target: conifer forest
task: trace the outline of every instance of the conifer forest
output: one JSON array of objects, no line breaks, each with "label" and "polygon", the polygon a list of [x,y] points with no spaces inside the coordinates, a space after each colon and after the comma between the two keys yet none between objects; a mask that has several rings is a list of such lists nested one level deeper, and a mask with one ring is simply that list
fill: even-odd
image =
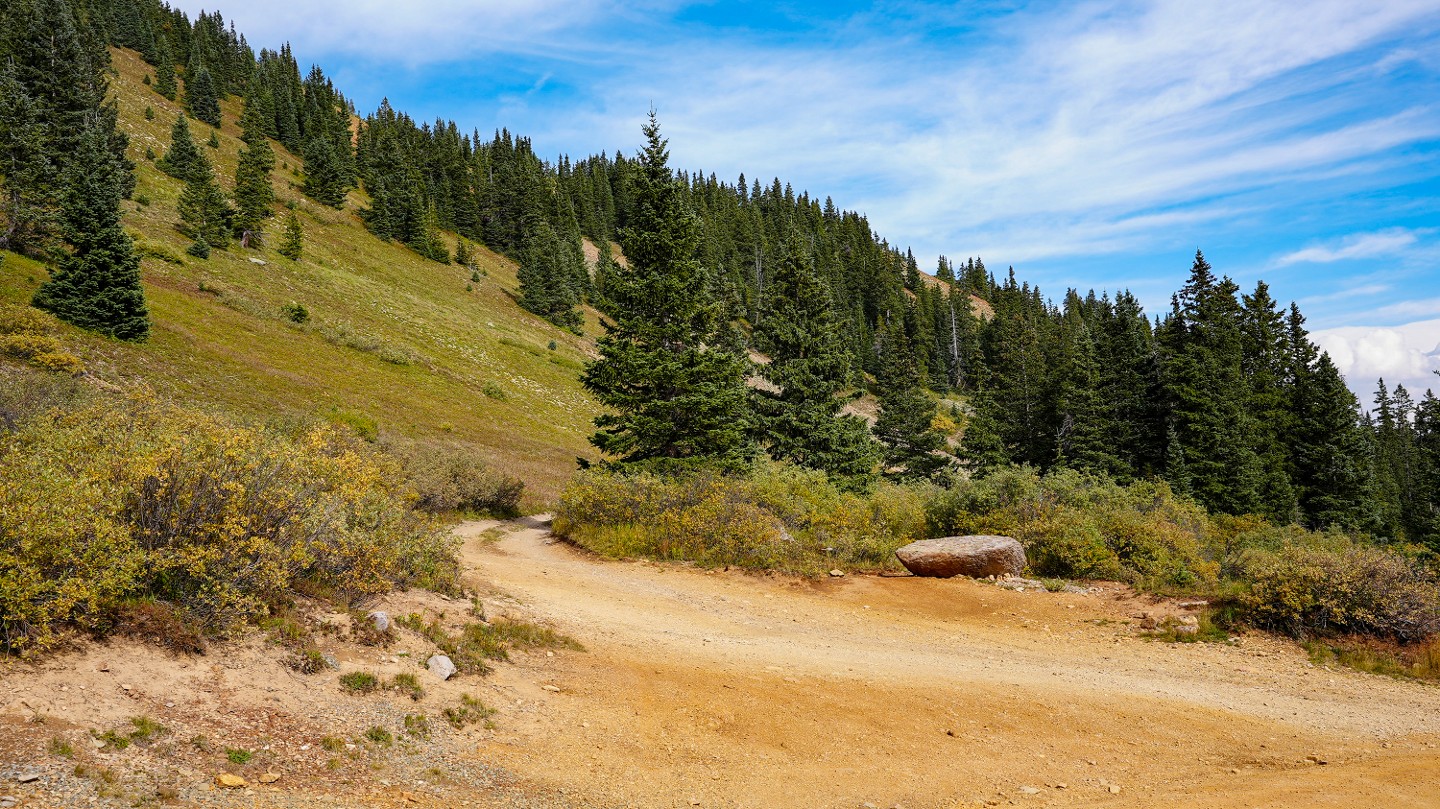
[{"label": "conifer forest", "polygon": [[[1373,401],[1357,402],[1332,362],[1309,338],[1305,316],[1295,304],[1274,299],[1264,282],[1242,290],[1197,249],[1190,267],[1174,267],[1177,288],[1167,310],[1146,312],[1128,290],[1039,289],[1014,268],[990,266],[962,246],[930,268],[871,228],[864,214],[775,178],[726,178],[670,165],[660,121],[652,114],[641,146],[581,157],[538,155],[530,139],[507,129],[463,131],[453,120],[418,121],[386,104],[359,111],[318,65],[304,69],[288,46],[257,51],[217,11],[192,18],[158,0],[14,0],[0,17],[0,248],[44,260],[53,269],[32,304],[80,327],[128,341],[145,341],[149,325],[135,248],[119,223],[119,207],[135,186],[108,89],[109,46],[134,49],[153,67],[153,93],[184,103],[158,167],[185,183],[177,221],[195,256],[271,241],[299,254],[304,236],[270,189],[274,141],[304,158],[302,193],[319,205],[339,207],[353,188],[366,194],[361,217],[370,232],[436,262],[468,264],[467,244],[486,246],[519,264],[519,305],[565,329],[581,330],[583,306],[602,312],[604,327],[582,383],[605,408],[592,441],[615,469],[739,468],[760,454],[826,473],[847,489],[863,490],[881,478],[939,483],[1022,465],[1041,471],[1068,469],[1125,482],[1157,478],[1214,514],[1258,514],[1275,523],[1340,529],[1440,551],[1440,402],[1433,393],[1376,382]],[[222,99],[242,100],[245,149],[232,188],[218,183],[195,127],[216,126]],[[879,403],[868,420],[849,404],[869,393]],[[583,240],[598,246],[599,260],[586,262]],[[458,251],[439,238],[441,231],[458,235]]]}]

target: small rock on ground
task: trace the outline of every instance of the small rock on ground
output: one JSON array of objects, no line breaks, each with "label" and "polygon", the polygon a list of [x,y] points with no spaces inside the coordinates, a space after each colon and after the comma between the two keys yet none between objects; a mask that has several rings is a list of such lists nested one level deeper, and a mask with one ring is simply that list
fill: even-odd
[{"label": "small rock on ground", "polygon": [[442,680],[447,680],[452,676],[457,673],[458,670],[449,657],[445,655],[433,655],[427,662],[427,667],[430,673],[438,677]]}]

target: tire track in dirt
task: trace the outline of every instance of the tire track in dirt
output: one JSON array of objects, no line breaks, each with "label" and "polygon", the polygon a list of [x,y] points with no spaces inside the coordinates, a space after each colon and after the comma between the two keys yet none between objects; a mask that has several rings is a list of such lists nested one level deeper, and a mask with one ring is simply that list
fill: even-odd
[{"label": "tire track in dirt", "polygon": [[1293,645],[1258,635],[1238,644],[1162,644],[1134,638],[1122,624],[1140,602],[1111,594],[1015,593],[974,581],[857,576],[811,581],[647,563],[603,561],[551,538],[544,523],[530,519],[494,542],[480,537],[494,522],[461,525],[464,558],[477,586],[498,588],[587,645],[589,652],[564,658],[536,719],[482,751],[528,779],[595,805],[682,806],[951,806],[1013,801],[1037,805],[1368,806],[1393,799],[1421,806],[1440,784],[1440,688],[1312,667]]}]

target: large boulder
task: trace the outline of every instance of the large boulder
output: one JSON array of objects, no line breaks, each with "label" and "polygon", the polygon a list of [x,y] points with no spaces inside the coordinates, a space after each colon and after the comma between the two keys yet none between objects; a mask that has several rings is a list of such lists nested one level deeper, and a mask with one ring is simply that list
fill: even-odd
[{"label": "large boulder", "polygon": [[912,542],[896,550],[897,559],[913,574],[919,576],[947,578],[959,575],[976,577],[1016,575],[1023,571],[1027,563],[1024,549],[1018,541],[1010,537],[983,536],[958,536]]}]

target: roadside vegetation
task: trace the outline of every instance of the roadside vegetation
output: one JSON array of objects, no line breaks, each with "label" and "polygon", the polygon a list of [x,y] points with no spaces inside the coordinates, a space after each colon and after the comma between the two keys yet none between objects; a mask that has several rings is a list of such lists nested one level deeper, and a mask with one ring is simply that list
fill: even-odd
[{"label": "roadside vegetation", "polygon": [[417,586],[450,593],[458,590],[455,544],[439,523],[414,507],[422,500],[398,460],[350,433],[327,425],[260,427],[165,403],[152,395],[104,396],[36,372],[8,371],[6,391],[0,402],[8,429],[0,435],[0,579],[0,648],[11,654],[31,654],[55,646],[68,626],[104,633],[153,629],[182,648],[201,646],[203,636],[221,635],[265,615],[299,591],[346,606],[399,587]]},{"label": "roadside vegetation", "polygon": [[[1062,579],[1123,581],[1145,592],[1210,599],[1227,628],[1246,625],[1302,639],[1332,639],[1336,650],[1350,648],[1345,638],[1369,639],[1371,656],[1388,647],[1397,660],[1410,659],[1440,631],[1440,591],[1432,555],[1420,547],[1375,545],[1366,536],[1274,525],[1261,518],[1212,515],[1159,480],[1122,485],[1106,477],[1061,470],[1044,475],[1025,467],[1008,468],[977,479],[957,479],[948,486],[881,483],[868,493],[843,492],[825,474],[764,461],[746,475],[705,472],[664,477],[649,473],[587,472],[578,475],[563,494],[555,517],[555,532],[578,545],[611,558],[641,557],[813,575],[835,567],[858,571],[899,570],[893,550],[915,539],[970,533],[1008,534],[1023,542],[1033,575]],[[1211,624],[1204,637],[1224,634]]]}]

